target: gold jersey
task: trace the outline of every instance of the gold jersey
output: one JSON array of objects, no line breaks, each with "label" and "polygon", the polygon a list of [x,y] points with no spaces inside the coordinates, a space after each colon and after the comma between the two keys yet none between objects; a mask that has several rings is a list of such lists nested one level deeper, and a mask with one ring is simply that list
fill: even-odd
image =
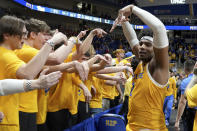
[{"label": "gold jersey", "polygon": [[163,111],[163,108],[164,100],[166,96],[166,86],[161,85],[159,84],[153,79],[148,70],[148,64],[144,65],[140,62],[134,74],[133,83],[134,81],[133,86],[131,90],[129,101],[129,106],[128,119],[128,123],[126,129],[128,131],[137,131],[145,129],[156,130],[162,131],[166,131],[165,118]]}]

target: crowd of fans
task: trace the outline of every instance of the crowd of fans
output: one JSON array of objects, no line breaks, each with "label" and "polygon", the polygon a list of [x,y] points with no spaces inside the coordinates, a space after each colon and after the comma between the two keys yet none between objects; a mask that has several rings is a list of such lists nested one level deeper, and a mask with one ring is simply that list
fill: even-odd
[{"label": "crowd of fans", "polygon": [[[60,62],[64,62],[64,60],[66,60],[65,63],[60,63],[65,66],[65,63],[68,64],[75,64],[75,66],[73,67],[71,66],[68,68],[75,69],[76,72],[78,72],[79,75],[78,76],[79,79],[78,81],[75,79],[76,85],[73,84],[73,87],[77,85],[77,86],[81,87],[81,83],[83,84],[83,82],[80,79],[82,79],[84,81],[87,80],[86,82],[88,82],[84,84],[91,88],[90,89],[91,91],[95,89],[91,89],[94,88],[93,86],[88,84],[90,79],[91,82],[92,78],[89,77],[94,77],[92,75],[95,75],[95,78],[97,76],[97,78],[100,70],[97,73],[96,75],[93,73],[91,74],[91,72],[89,73],[89,76],[87,74],[85,74],[85,71],[89,71],[89,69],[85,70],[85,67],[87,64],[89,68],[89,64],[91,68],[94,63],[92,61],[96,62],[98,57],[101,62],[99,64],[102,65],[102,62],[106,62],[106,65],[108,66],[107,60],[106,61],[104,57],[109,58],[109,56],[103,54],[109,53],[108,55],[111,54],[115,61],[117,66],[120,66],[118,68],[121,68],[127,69],[127,74],[129,74],[129,69],[131,69],[131,61],[132,61],[133,57],[130,46],[129,45],[123,34],[111,34],[106,32],[101,29],[93,29],[91,27],[89,27],[86,25],[80,26],[78,31],[68,30],[64,26],[58,25],[59,34],[57,32],[54,35],[50,34],[53,30],[50,29],[46,23],[33,19],[28,20],[28,23],[26,23],[26,25],[29,32],[24,31],[25,28],[23,28],[23,32],[21,31],[21,35],[19,38],[25,41],[26,46],[30,45],[28,48],[33,49],[35,48],[30,46],[33,38],[39,34],[47,35],[45,36],[47,40],[43,40],[43,42],[40,43],[42,44],[45,43],[43,48],[49,52],[46,53],[46,59],[45,61],[47,61],[47,53],[49,55],[49,59],[51,55],[49,55],[51,51],[52,51],[55,45],[54,44],[60,44],[58,43],[60,40],[57,39],[56,37],[59,35],[66,40],[65,45],[61,45],[61,47],[54,51],[54,53],[57,53],[58,51],[62,51],[61,49],[66,47],[66,49],[70,51],[67,55],[68,59],[63,59],[63,61]],[[78,95],[83,97],[81,99],[79,99],[79,104],[76,104],[74,100],[70,102],[74,102],[71,104],[73,107],[69,107],[70,105],[67,105],[66,110],[64,108],[61,107],[61,109],[58,108],[58,111],[54,110],[54,107],[56,106],[56,103],[61,102],[61,100],[58,99],[53,99],[53,97],[58,98],[62,96],[65,97],[64,92],[62,90],[65,88],[64,91],[67,92],[69,90],[67,89],[68,87],[72,87],[72,80],[74,81],[75,76],[72,76],[77,74],[70,75],[68,73],[63,74],[63,76],[65,76],[66,79],[61,79],[61,80],[56,88],[53,88],[49,91],[49,95],[52,95],[49,97],[49,103],[51,103],[51,105],[47,107],[49,108],[49,110],[47,114],[48,116],[48,126],[51,126],[56,128],[58,128],[59,121],[53,121],[53,118],[57,116],[58,118],[62,117],[62,121],[65,118],[63,117],[64,115],[68,115],[69,121],[75,120],[75,110],[72,110],[70,108],[78,110],[80,112],[78,113],[78,121],[73,122],[74,124],[70,123],[67,125],[67,127],[63,123],[61,126],[63,125],[63,127],[60,128],[64,129],[75,125],[76,123],[79,123],[85,119],[87,119],[85,117],[90,117],[90,114],[87,114],[87,116],[83,117],[85,111],[87,113],[87,110],[89,110],[88,103],[87,101],[88,97],[86,93],[84,93],[86,90],[82,88],[82,89],[79,90],[75,90],[75,92]],[[177,80],[177,87],[179,88],[181,81],[183,77],[186,77],[187,74],[183,73],[182,67],[180,71],[178,70],[176,63],[182,64],[185,63],[186,60],[190,59],[196,61],[197,59],[197,46],[196,43],[188,43],[185,40],[180,38],[172,38],[169,42],[169,51],[165,50],[164,48],[159,48],[165,51],[166,55],[162,55],[167,57],[167,52],[169,54],[170,57],[170,72],[172,73],[172,78],[174,82],[174,80]],[[116,100],[116,97],[121,97],[117,98],[119,100],[123,96],[118,86],[116,92],[114,91],[113,102]],[[33,27],[34,22],[39,24],[42,23],[41,25],[45,25],[45,28],[42,28],[43,30],[38,31],[37,33],[34,29],[35,27]],[[101,55],[97,55],[90,59],[90,54],[87,53],[91,47],[91,44],[93,45],[96,54],[101,54]],[[39,54],[37,55],[37,53],[39,52],[39,49],[41,49],[40,53],[45,52],[40,48],[36,50],[35,55],[36,56],[35,59],[32,60],[33,62],[30,61],[30,64],[27,64],[27,66],[36,63],[35,60],[40,60],[38,59],[40,57]],[[148,36],[149,39],[147,40],[147,38],[144,38],[144,40],[146,40],[146,42],[140,42],[144,44],[147,44],[149,42],[149,44],[154,45],[155,43],[153,43],[153,38],[152,39],[149,38],[150,36]],[[88,49],[86,49],[87,47],[83,45],[87,44],[82,44],[80,45],[80,39],[81,39],[84,43],[86,43],[84,39],[86,39],[86,41],[89,41]],[[11,37],[9,35],[10,41],[6,41],[7,39],[5,39],[6,43],[11,42],[14,45],[15,41],[13,40],[13,37]],[[44,66],[44,61],[42,65],[37,65],[37,68],[40,67],[40,69],[34,77],[36,77],[38,73],[40,72],[42,66]],[[28,80],[26,84],[26,88],[31,91],[32,89],[28,87],[31,86],[31,84],[29,85]],[[14,19],[18,20],[18,18],[8,16],[8,21]],[[43,90],[42,95],[45,97],[48,92],[47,90]],[[76,56],[76,52],[81,49],[81,55]],[[20,115],[21,118],[25,119],[22,115],[26,113],[25,111],[19,111],[22,112]],[[83,35],[84,38],[80,37],[80,39],[71,36],[80,36],[80,35],[85,34]],[[76,59],[80,61],[80,62],[73,61],[74,57],[80,57]],[[123,64],[123,59],[128,62],[123,66],[121,64]],[[131,2],[127,0],[121,1],[123,4],[128,2]],[[163,44],[166,48],[168,45],[165,45],[166,43],[162,41],[161,44]],[[72,52],[72,48],[76,45],[75,51]],[[119,77],[120,81],[122,82],[124,80],[122,80],[121,75],[117,77]],[[124,56],[129,53],[130,55],[124,59]],[[163,31],[167,38],[165,27]],[[57,70],[63,71],[61,69],[67,69],[67,67],[65,67]],[[20,129],[23,125],[25,125],[24,123],[20,123]],[[20,20],[23,25],[25,27],[25,22]],[[70,44],[67,45],[67,37],[69,38],[68,43],[71,42]],[[119,86],[125,83],[117,84],[119,81],[115,84]],[[71,90],[70,94],[68,92],[67,95],[71,95],[73,90]],[[148,72],[146,67],[146,72],[144,71],[142,74],[139,75],[143,75],[144,72],[147,73]],[[151,87],[156,86],[157,87],[156,83],[154,86],[151,82],[152,86],[150,86],[150,89]],[[1,36],[6,37],[6,32]],[[118,90],[119,94],[117,94],[117,96],[114,95]],[[37,41],[36,40],[34,42],[36,48]],[[164,67],[168,67],[168,62],[166,63],[164,62],[167,66]],[[111,105],[108,105],[109,107],[107,109],[109,109],[110,107],[113,107]],[[132,60],[131,61],[127,61],[127,58]],[[83,71],[84,75],[79,74]],[[84,48],[78,48],[79,45]],[[151,56],[154,60],[156,57]],[[130,77],[135,78],[131,75],[132,71],[130,73],[131,76]],[[41,28],[41,26],[38,26],[36,28]],[[2,24],[5,21],[1,20]],[[4,47],[1,47],[3,52]],[[19,49],[19,48],[15,48],[12,50]],[[118,61],[119,58],[121,58],[121,61]],[[159,49],[156,47],[152,49]],[[32,53],[30,51],[27,51],[28,53]],[[18,55],[20,56],[20,52],[18,52]],[[102,99],[98,99],[101,100],[100,103],[102,103]],[[102,111],[102,109],[95,113]],[[93,107],[92,110],[94,112],[95,111]],[[79,34],[81,30],[82,34]],[[18,34],[14,34],[16,37]],[[54,43],[52,40],[56,40]],[[5,43],[1,43],[3,46]],[[165,92],[162,95],[166,95]],[[109,101],[108,98],[104,98]],[[54,115],[54,113],[58,113],[58,114]],[[106,29],[103,30],[108,30],[106,26]],[[24,43],[24,42],[21,42],[19,44]],[[27,47],[24,46],[23,48],[27,48]],[[45,29],[47,29],[47,31],[45,32]],[[157,52],[157,55],[159,55],[159,53]],[[168,74],[168,68],[167,69],[167,73]],[[69,72],[70,70],[65,70]],[[141,76],[136,76],[140,78]],[[53,28],[53,25],[50,25]],[[23,55],[24,59],[26,58]],[[72,56],[72,58],[69,57],[69,56]],[[89,63],[86,63],[87,60]],[[72,118],[69,118],[72,115]],[[181,23],[181,21],[177,21]],[[12,32],[8,32],[8,33],[12,33]],[[24,36],[24,34],[28,36]],[[110,57],[110,61],[112,58]],[[21,62],[21,66],[23,63]],[[23,67],[22,66],[18,70]],[[30,72],[35,73],[33,71]],[[6,79],[7,77],[2,79]],[[67,83],[67,82],[71,82],[71,83]],[[73,89],[73,88],[69,88],[69,89]],[[75,96],[73,96],[73,100]],[[24,122],[24,121],[20,121],[20,122]],[[6,19],[6,17],[3,18]],[[143,53],[141,54],[143,56]],[[68,54],[71,54],[68,56]],[[104,55],[104,57],[101,56]],[[159,60],[162,61],[162,59]],[[152,67],[155,70],[155,68]],[[83,70],[80,70],[82,68]],[[142,70],[139,68],[139,70]],[[2,70],[2,73],[4,70]],[[86,75],[86,78],[84,78]],[[80,84],[78,82],[81,82]],[[64,86],[61,85],[64,84]],[[153,88],[153,91],[155,88]],[[77,107],[77,105],[80,105]],[[163,107],[163,105],[160,106]],[[164,122],[167,125],[167,123]],[[17,130],[19,127],[17,127]],[[187,22],[185,24],[187,24]],[[126,79],[126,77],[124,79]],[[69,96],[67,98],[69,98]],[[6,101],[6,99],[4,99]],[[81,111],[83,111],[83,113]]]}]

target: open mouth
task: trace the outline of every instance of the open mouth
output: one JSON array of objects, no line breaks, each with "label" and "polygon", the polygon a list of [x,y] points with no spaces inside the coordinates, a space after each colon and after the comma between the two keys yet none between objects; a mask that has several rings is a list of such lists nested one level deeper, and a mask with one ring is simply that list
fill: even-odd
[{"label": "open mouth", "polygon": [[146,52],[140,51],[139,53],[140,57],[142,55],[146,55]]}]

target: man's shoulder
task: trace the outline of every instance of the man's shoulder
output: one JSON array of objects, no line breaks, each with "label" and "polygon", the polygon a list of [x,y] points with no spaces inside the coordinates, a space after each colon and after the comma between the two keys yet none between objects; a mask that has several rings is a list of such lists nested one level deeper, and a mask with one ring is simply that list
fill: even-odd
[{"label": "man's shoulder", "polygon": [[181,83],[182,84],[188,84],[192,77],[186,77],[188,78],[184,78]]}]

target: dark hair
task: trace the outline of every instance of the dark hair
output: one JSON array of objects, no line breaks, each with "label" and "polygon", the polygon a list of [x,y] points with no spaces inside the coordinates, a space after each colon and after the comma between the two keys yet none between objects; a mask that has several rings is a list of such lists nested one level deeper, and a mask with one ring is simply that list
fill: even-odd
[{"label": "dark hair", "polygon": [[143,36],[149,36],[153,37],[153,31],[150,29],[143,29],[143,31],[142,29],[138,35],[138,39],[140,40]]},{"label": "dark hair", "polygon": [[195,64],[195,61],[190,59],[191,60],[186,60],[184,63],[184,69],[189,72],[192,72]]},{"label": "dark hair", "polygon": [[4,34],[13,35],[20,35],[18,36],[22,37],[22,32],[25,25],[25,22],[21,19],[14,16],[10,16],[7,15],[3,16],[0,20],[0,43],[4,42],[4,36],[3,36]]},{"label": "dark hair", "polygon": [[38,32],[43,32],[50,33],[50,28],[46,23],[46,22],[36,19],[32,18],[26,21],[26,27],[29,33],[28,32],[28,37],[29,37],[31,32],[40,33]]}]

